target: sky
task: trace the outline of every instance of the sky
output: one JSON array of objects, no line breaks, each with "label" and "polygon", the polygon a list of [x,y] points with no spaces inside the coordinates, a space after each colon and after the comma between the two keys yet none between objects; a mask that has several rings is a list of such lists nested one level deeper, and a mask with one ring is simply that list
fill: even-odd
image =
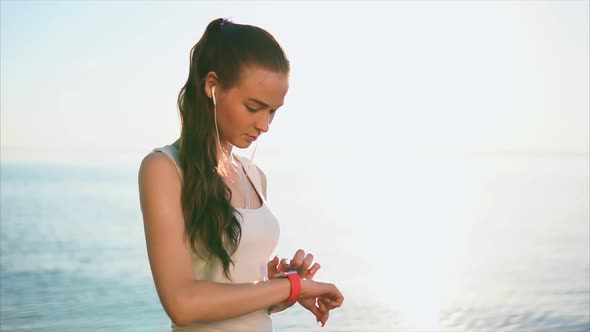
[{"label": "sky", "polygon": [[292,2],[90,1],[1,1],[0,23],[1,88],[0,143],[2,160],[84,159],[107,154],[144,154],[153,148],[174,142],[180,131],[175,98],[188,76],[189,53],[210,21],[221,16],[267,29],[281,43],[291,62],[291,85],[283,107],[279,110],[267,136],[258,144],[269,152],[289,150],[412,154],[436,151],[457,152],[565,153],[590,154],[589,1],[422,1],[412,2],[296,1]]}]

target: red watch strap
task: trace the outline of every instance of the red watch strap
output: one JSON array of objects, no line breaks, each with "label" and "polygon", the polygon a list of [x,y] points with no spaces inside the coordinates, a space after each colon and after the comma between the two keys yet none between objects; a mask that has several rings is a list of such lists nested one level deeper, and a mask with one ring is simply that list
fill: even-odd
[{"label": "red watch strap", "polygon": [[301,280],[298,274],[296,273],[290,273],[285,275],[289,280],[291,285],[290,294],[285,303],[291,303],[296,301],[299,297],[301,293]]}]

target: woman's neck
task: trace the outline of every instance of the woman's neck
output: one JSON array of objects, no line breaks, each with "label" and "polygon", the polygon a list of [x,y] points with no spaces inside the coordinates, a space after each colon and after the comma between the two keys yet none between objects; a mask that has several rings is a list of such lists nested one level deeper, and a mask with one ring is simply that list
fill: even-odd
[{"label": "woman's neck", "polygon": [[221,161],[225,159],[230,160],[232,159],[231,154],[234,146],[227,142],[222,142],[220,148],[219,145],[217,150],[218,158]]}]

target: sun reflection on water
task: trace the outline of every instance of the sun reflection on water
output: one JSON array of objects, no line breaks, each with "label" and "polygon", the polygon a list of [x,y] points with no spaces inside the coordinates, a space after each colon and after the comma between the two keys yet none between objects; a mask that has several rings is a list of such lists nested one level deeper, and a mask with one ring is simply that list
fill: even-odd
[{"label": "sun reflection on water", "polygon": [[426,331],[441,330],[441,314],[449,300],[448,296],[454,286],[461,282],[459,270],[455,268],[458,262],[463,261],[468,253],[461,252],[461,231],[469,221],[468,210],[464,208],[473,200],[469,177],[469,170],[455,163],[443,164],[439,162],[438,174],[428,174],[422,170],[408,169],[402,178],[388,179],[396,184],[388,198],[394,197],[395,207],[388,210],[389,217],[385,224],[380,226],[384,231],[377,235],[378,240],[369,244],[372,254],[379,256],[380,266],[375,269],[381,288],[381,294],[376,295],[397,311],[404,329],[416,331]]}]

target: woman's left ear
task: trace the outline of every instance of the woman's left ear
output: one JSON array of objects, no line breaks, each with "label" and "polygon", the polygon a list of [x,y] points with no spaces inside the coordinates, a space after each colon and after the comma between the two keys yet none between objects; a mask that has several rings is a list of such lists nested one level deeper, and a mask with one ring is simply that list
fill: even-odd
[{"label": "woman's left ear", "polygon": [[210,99],[214,98],[213,97],[213,93],[212,89],[213,87],[217,87],[217,93],[219,90],[219,80],[217,75],[215,72],[211,71],[206,75],[205,80],[205,92]]}]

